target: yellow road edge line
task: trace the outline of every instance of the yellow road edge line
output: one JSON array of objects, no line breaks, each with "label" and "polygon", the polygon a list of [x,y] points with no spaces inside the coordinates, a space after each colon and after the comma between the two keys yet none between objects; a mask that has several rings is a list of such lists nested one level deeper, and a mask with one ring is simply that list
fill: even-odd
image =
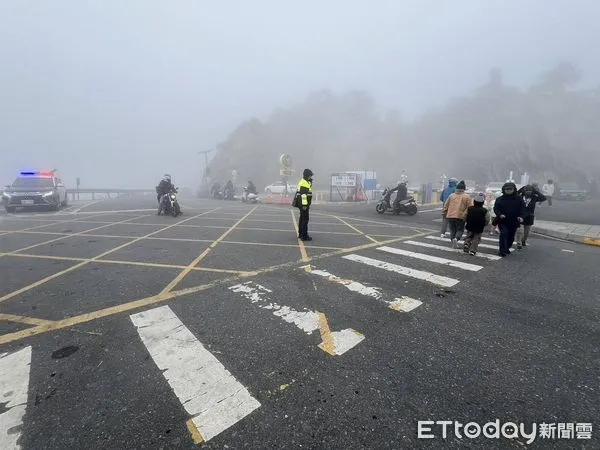
[{"label": "yellow road edge line", "polygon": [[322,342],[317,346],[327,353],[331,355],[336,355],[334,341],[325,314],[317,311],[319,318],[319,329]]},{"label": "yellow road edge line", "polygon": [[35,318],[24,316],[0,313],[0,321],[6,321],[38,326],[51,324],[53,321]]},{"label": "yellow road edge line", "polygon": [[599,246],[600,246],[600,239],[596,239],[587,237],[585,239],[584,237],[583,243],[590,245]]},{"label": "yellow road edge line", "polygon": [[[54,322],[51,324],[39,326],[29,329],[0,335],[0,345],[47,332],[65,328],[98,319],[165,301],[200,292],[221,285],[238,281],[242,278],[255,276],[298,265],[302,261],[294,261],[265,268],[243,275],[221,279],[205,284],[173,291],[167,294],[152,296],[91,312]],[[311,259],[318,260],[333,256],[354,252],[379,246],[387,245],[424,236],[430,233],[419,233],[411,236],[407,236],[371,244],[365,244],[315,256]]]},{"label": "yellow road edge line", "polygon": [[356,232],[360,233],[362,235],[366,238],[373,242],[378,242],[377,240],[366,234],[354,226],[350,224],[343,219],[337,216],[334,217],[350,228]]},{"label": "yellow road edge line", "polygon": [[193,422],[193,419],[189,419],[186,423],[186,425],[191,436],[192,440],[196,446],[197,445],[201,444],[205,441],[197,428]]},{"label": "yellow road edge line", "polygon": [[[134,239],[100,254],[91,259],[80,262],[80,263],[44,278],[20,289],[0,297],[0,303],[37,287],[45,283],[61,276],[97,260],[122,249],[134,243],[142,240],[153,235],[171,228],[177,224],[189,220],[191,220],[204,214],[212,212],[208,211],[191,217],[184,220],[155,231],[147,235],[140,237]],[[216,208],[213,211],[220,208]]]},{"label": "yellow road edge line", "polygon": [[[307,253],[306,248],[303,241],[301,239],[297,238],[298,242],[298,246],[301,254],[301,258],[302,262],[306,262],[310,261],[310,259]],[[292,216],[292,220],[296,234],[297,237],[299,234],[299,230],[298,225],[296,221],[296,217],[293,210],[289,210]]]},{"label": "yellow road edge line", "polygon": [[161,295],[172,291],[173,289],[192,269],[194,267],[208,255],[214,248],[243,222],[258,206],[256,206],[241,218],[219,237],[206,249],[173,279],[161,292]]}]

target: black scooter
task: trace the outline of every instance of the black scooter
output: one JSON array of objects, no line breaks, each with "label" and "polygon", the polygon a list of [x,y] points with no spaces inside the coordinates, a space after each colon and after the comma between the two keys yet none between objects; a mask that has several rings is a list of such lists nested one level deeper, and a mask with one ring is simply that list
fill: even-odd
[{"label": "black scooter", "polygon": [[390,189],[386,188],[382,194],[382,198],[376,206],[377,213],[382,214],[389,210],[395,215],[399,215],[401,213],[405,213],[412,216],[416,214],[418,210],[416,201],[413,196],[409,196],[405,199],[399,202],[394,202],[391,209],[388,205],[386,197]]}]

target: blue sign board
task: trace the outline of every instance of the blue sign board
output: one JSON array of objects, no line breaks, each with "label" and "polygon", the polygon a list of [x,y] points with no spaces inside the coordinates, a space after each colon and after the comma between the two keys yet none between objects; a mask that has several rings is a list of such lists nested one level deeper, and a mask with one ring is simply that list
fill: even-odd
[{"label": "blue sign board", "polygon": [[376,189],[377,181],[374,179],[367,179],[363,181],[363,189],[366,191],[374,190]]}]

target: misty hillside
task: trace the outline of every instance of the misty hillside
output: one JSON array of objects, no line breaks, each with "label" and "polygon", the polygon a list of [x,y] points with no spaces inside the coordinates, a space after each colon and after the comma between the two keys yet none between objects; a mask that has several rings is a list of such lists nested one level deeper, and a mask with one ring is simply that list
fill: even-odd
[{"label": "misty hillside", "polygon": [[406,170],[411,181],[437,181],[442,173],[483,182],[505,180],[511,169],[517,178],[524,171],[541,180],[549,177],[564,181],[584,182],[600,173],[600,89],[593,91],[573,90],[581,76],[572,64],[564,63],[540,75],[539,80],[526,91],[504,85],[501,70],[491,70],[488,81],[463,97],[451,100],[443,109],[430,112],[413,123],[406,123],[399,112],[392,111],[382,116],[367,92],[351,92],[339,95],[329,91],[313,92],[303,102],[285,109],[274,111],[266,122],[253,119],[242,124],[221,144],[210,164],[210,172],[213,179],[223,182],[230,178],[231,170],[236,169],[240,175],[240,182],[252,179],[259,189],[279,179],[278,156],[285,152],[293,157],[296,180],[304,167],[310,167],[315,173],[316,189],[327,189],[329,173],[347,170],[377,170],[379,183],[395,182],[401,170]]}]

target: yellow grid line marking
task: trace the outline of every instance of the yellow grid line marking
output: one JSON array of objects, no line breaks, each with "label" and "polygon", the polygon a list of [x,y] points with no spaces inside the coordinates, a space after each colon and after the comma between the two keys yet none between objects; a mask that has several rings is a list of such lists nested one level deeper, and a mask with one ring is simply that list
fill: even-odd
[{"label": "yellow grid line marking", "polygon": [[[59,237],[39,243],[35,244],[9,252],[7,253],[11,254],[20,252],[28,250],[55,242],[67,239],[74,236],[81,236],[84,232],[79,232],[75,233],[71,233],[66,236]],[[105,225],[97,227],[85,231],[93,231],[108,227],[110,225]],[[128,220],[132,220],[135,218],[129,218],[131,219],[126,219],[122,221],[114,223],[117,224],[127,222]],[[147,216],[145,215],[137,217],[136,218]]]},{"label": "yellow grid line marking", "polygon": [[[298,246],[301,254],[302,261],[307,263],[310,259],[306,251],[306,248],[303,241],[301,239],[297,238],[298,242]],[[293,210],[290,210],[294,227],[296,234],[297,237],[299,233],[298,223],[296,221],[296,217]]]},{"label": "yellow grid line marking", "polygon": [[[134,243],[138,242],[159,232],[164,231],[176,225],[175,223],[141,237],[136,238],[112,249],[104,252],[91,259],[81,262],[62,271],[55,273],[27,286],[0,297],[0,303],[37,287],[45,283],[77,269],[117,251],[118,251]],[[191,220],[204,214],[210,213],[212,211],[208,211],[189,218],[182,221]],[[213,209],[217,210],[218,208]]]},{"label": "yellow grid line marking", "polygon": [[[3,234],[8,234],[17,233],[21,231],[28,231],[61,224],[65,223],[76,223],[80,222],[80,218],[74,219],[65,220],[57,221],[55,220],[41,219],[26,218],[22,219],[12,218],[3,218],[3,220],[9,220],[27,222],[25,221],[42,222],[52,222],[45,224],[27,228],[20,230],[6,230]],[[87,218],[94,217],[102,214],[90,214]]]},{"label": "yellow grid line marking", "polygon": [[[187,265],[181,265],[161,263],[151,263],[139,261],[121,260],[112,260],[74,257],[57,256],[49,255],[23,254],[24,253],[14,254],[9,254],[5,253],[0,255],[12,257],[16,257],[38,259],[45,259],[62,261],[89,262],[109,264],[116,264],[149,267],[162,268],[185,269]],[[204,267],[194,267],[192,270],[198,271],[246,275],[253,273],[249,271],[224,269]]]},{"label": "yellow grid line marking", "polygon": [[188,419],[190,420],[186,421],[186,425],[191,436],[192,440],[196,446],[197,445],[201,444],[205,441],[204,440],[201,434],[193,422],[193,419]]},{"label": "yellow grid line marking", "polygon": [[[285,247],[296,248],[297,244],[281,244],[277,243],[255,242],[245,241],[247,242],[223,240],[221,244],[255,245],[264,246]],[[212,243],[214,240],[206,239],[180,238],[156,237],[148,237],[147,240],[168,241],[200,243]],[[113,238],[118,239],[134,239],[135,236],[112,235],[96,234],[85,234],[81,237]],[[343,249],[344,247],[321,246],[309,244],[305,246],[309,248],[333,250]],[[69,233],[47,232],[40,232],[32,231],[25,233],[32,234],[43,234],[65,236],[72,236],[73,234]],[[9,253],[0,253],[0,255],[9,255]],[[0,230],[0,236],[2,235]]]},{"label": "yellow grid line marking", "polygon": [[373,242],[378,242],[377,240],[366,234],[354,226],[350,224],[343,219],[337,216],[333,216],[337,219],[350,228],[356,232],[361,234],[362,235],[366,238]]},{"label": "yellow grid line marking", "polygon": [[194,267],[208,255],[217,245],[243,222],[257,207],[252,208],[246,215],[241,218],[224,233],[218,238],[204,251],[195,259],[176,277],[163,289],[159,295],[169,293],[192,269]]},{"label": "yellow grid line marking", "polygon": [[6,321],[38,326],[49,325],[53,323],[53,321],[46,320],[35,318],[17,315],[7,314],[0,313],[0,321]]},{"label": "yellow grid line marking", "polygon": [[[0,345],[48,332],[66,328],[124,312],[140,308],[207,290],[214,287],[229,283],[238,281],[243,278],[249,277],[272,272],[282,269],[293,267],[301,262],[295,261],[264,268],[246,275],[229,277],[205,284],[140,299],[61,320],[53,322],[47,325],[41,325],[25,330],[0,335]],[[414,239],[429,234],[428,232],[375,243],[365,244],[311,257],[313,261],[367,249],[383,245],[387,245],[406,240]]]},{"label": "yellow grid line marking", "polygon": [[317,311],[319,319],[319,329],[322,342],[317,346],[327,353],[331,355],[335,355],[335,347],[333,338],[325,314]]}]

